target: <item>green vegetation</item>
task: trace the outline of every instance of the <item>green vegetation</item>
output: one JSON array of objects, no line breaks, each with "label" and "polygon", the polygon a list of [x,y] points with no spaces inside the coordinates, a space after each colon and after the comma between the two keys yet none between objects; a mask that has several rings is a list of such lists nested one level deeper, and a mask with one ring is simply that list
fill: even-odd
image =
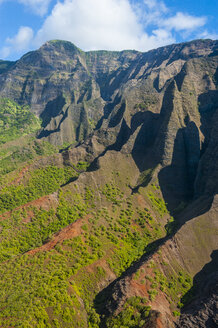
[{"label": "green vegetation", "polygon": [[102,191],[102,193],[106,196],[107,200],[112,202],[115,205],[120,205],[122,203],[123,193],[118,187],[113,184],[106,183]]},{"label": "green vegetation", "polygon": [[[110,222],[106,232],[107,237],[111,242],[115,244],[111,258],[108,261],[109,266],[118,277],[135,261],[142,256],[145,251],[146,246],[153,240],[157,238],[162,237],[163,233],[159,226],[151,215],[147,208],[141,209],[138,208],[134,209],[130,200],[128,200],[126,204],[123,199],[123,195],[118,188],[111,184],[106,184],[102,192],[105,196],[113,205],[118,207],[116,211],[117,220],[115,222],[113,217],[109,217],[108,210],[104,210],[105,219]],[[119,209],[122,203],[123,207]]]},{"label": "green vegetation", "polygon": [[165,228],[167,235],[170,235],[175,232],[176,228],[177,228],[178,224],[174,219],[175,218],[171,217],[170,218],[165,226]]},{"label": "green vegetation", "polygon": [[[5,327],[11,326],[16,327],[72,327],[72,323],[78,321],[77,314],[80,308],[80,303],[76,293],[67,293],[70,286],[69,279],[72,274],[77,271],[80,266],[91,262],[88,256],[89,254],[80,239],[74,239],[72,243],[67,246],[72,250],[63,254],[55,250],[45,253],[37,253],[34,257],[26,255],[6,263],[0,267],[0,275],[1,279],[0,286],[2,291],[0,303],[1,310],[0,317],[0,326]],[[78,324],[78,327],[85,325],[82,318]],[[78,258],[79,262],[75,263]]]},{"label": "green vegetation", "polygon": [[149,279],[151,282],[151,288],[152,286],[157,288],[157,287],[167,295],[175,303],[173,304],[177,304],[178,308],[182,308],[190,299],[190,295],[187,293],[191,288],[193,284],[191,277],[183,270],[181,269],[177,274],[174,272],[168,272],[167,275],[164,274],[154,266],[154,271],[153,269],[154,276]]},{"label": "green vegetation", "polygon": [[[193,283],[193,282],[190,276],[183,270],[180,270],[177,276],[173,275],[171,275],[168,279],[168,283],[167,290],[168,294],[173,298],[171,299],[177,300],[178,298],[181,299],[187,292],[192,287]],[[180,308],[185,304],[182,304],[179,300],[178,305],[178,307]]]},{"label": "green vegetation", "polygon": [[[148,209],[138,205],[134,195],[130,195],[126,198],[124,187],[126,183],[120,184],[121,176],[119,172],[112,172],[112,180],[100,186],[98,190],[91,186],[81,186],[79,181],[74,184],[69,183],[77,179],[79,174],[87,170],[89,163],[81,160],[75,165],[69,161],[64,168],[53,165],[47,165],[40,167],[41,163],[51,163],[45,156],[54,154],[59,150],[48,143],[41,140],[36,140],[30,136],[24,136],[17,140],[0,146],[0,174],[2,181],[0,192],[0,265],[0,285],[2,297],[0,297],[0,326],[4,328],[11,326],[28,328],[57,327],[80,327],[99,328],[100,318],[95,309],[93,301],[103,280],[107,277],[107,273],[99,262],[103,259],[106,267],[114,272],[117,277],[143,255],[152,241],[163,236],[165,231],[150,213]],[[143,327],[149,314],[149,309],[146,305],[145,300],[136,298],[128,301],[122,313],[112,322],[108,322],[108,327]],[[45,245],[45,250],[48,242],[53,243],[54,234],[73,223],[77,226],[78,234],[73,237],[67,237],[61,242],[52,244],[53,248],[46,251],[39,251],[35,254],[27,252]],[[40,197],[55,193],[52,197],[54,204],[50,210],[43,202],[46,197],[38,201]],[[126,326],[127,318],[132,314],[128,326]],[[78,229],[80,219],[84,220]],[[37,164],[32,165],[34,158]],[[58,155],[54,155],[54,159],[58,159]]]},{"label": "green vegetation", "polygon": [[141,173],[138,180],[137,184],[140,186],[146,187],[148,185],[152,178],[153,173],[155,169],[156,168],[151,168],[149,169],[148,169],[142,172]]},{"label": "green vegetation", "polygon": [[[23,166],[25,162],[30,161],[39,156],[48,156],[53,154],[57,152],[56,147],[45,141],[33,140],[35,139],[28,136],[27,137],[18,139],[18,141],[6,147],[3,145],[0,149],[0,177],[6,174],[15,170],[20,166]],[[1,179],[4,180],[5,178]]]},{"label": "green vegetation", "polygon": [[16,63],[11,61],[6,61],[0,60],[0,74],[6,71]]},{"label": "green vegetation", "polygon": [[79,172],[83,172],[86,171],[89,166],[89,163],[85,161],[79,161],[75,167],[75,170],[76,168]]},{"label": "green vegetation", "polygon": [[[172,135],[176,135],[181,124],[186,127],[184,136],[185,148],[191,151],[198,143],[198,135],[191,131],[190,119],[194,119],[198,130],[200,117],[208,140],[204,147],[211,143],[209,130],[216,96],[213,87],[203,90],[205,85],[217,82],[217,65],[215,58],[214,46],[210,41],[202,59],[189,61],[182,72],[200,83],[202,91],[199,96],[196,83],[185,78],[178,91],[171,82],[181,62],[165,70],[165,56],[170,48],[159,50],[156,63],[156,72],[152,73],[152,63],[149,56],[134,51],[114,52],[101,51],[85,53],[67,41],[54,40],[47,43],[37,51],[26,54],[18,64],[0,60],[0,72],[2,79],[10,68],[10,78],[5,80],[2,90],[18,99],[19,104],[7,98],[0,98],[0,324],[0,328],[100,328],[140,328],[152,326],[153,319],[158,319],[156,311],[152,312],[148,302],[156,301],[156,305],[165,296],[174,317],[179,316],[180,310],[193,296],[192,279],[184,270],[183,262],[176,259],[179,255],[168,241],[177,228],[176,223],[169,213],[157,180],[162,178],[163,158],[173,156],[178,145],[171,143]],[[100,317],[101,307],[105,307],[105,299],[111,291],[116,292],[111,296],[123,296],[119,305],[124,305],[122,311],[113,318]],[[20,105],[32,97],[37,90],[39,106],[46,108],[41,115],[41,121],[31,112],[29,106]],[[152,152],[152,133],[163,136],[163,142],[157,148],[157,156],[149,157]],[[206,244],[206,240],[201,240],[200,232],[205,233],[205,227],[199,225],[192,243]],[[199,58],[200,53],[198,42],[185,52]],[[92,160],[99,155],[99,166],[88,171],[89,163],[83,159]],[[181,202],[173,213],[178,214],[186,207],[187,203]],[[126,84],[128,76],[139,78],[134,85]],[[148,300],[140,297],[126,298],[131,295],[132,287],[136,295],[147,295]],[[163,115],[164,133],[156,133]],[[35,137],[40,128],[46,128],[40,140]],[[119,281],[121,290],[116,289],[118,276],[128,279]],[[157,161],[160,165],[152,168],[148,165]],[[43,140],[50,140],[59,146],[55,147]],[[145,144],[144,155],[139,153]],[[162,245],[166,241],[165,247],[161,255]],[[150,122],[155,123],[146,129]],[[173,190],[169,184],[169,192]]]},{"label": "green vegetation", "polygon": [[[134,206],[134,195],[125,199],[123,192],[112,181],[102,187],[101,197],[108,206],[97,209],[96,204],[96,191],[89,187],[79,192],[75,184],[72,190],[71,184],[63,188],[59,186],[76,176],[73,167],[60,168],[49,166],[31,172],[26,175],[22,185],[10,185],[1,189],[2,208],[8,207],[12,209],[16,205],[26,202],[25,198],[30,199],[59,189],[58,203],[56,209],[47,210],[30,206],[24,207],[6,214],[0,218],[0,239],[1,243],[0,252],[0,281],[8,280],[0,285],[1,289],[0,307],[2,310],[0,316],[0,326],[5,327],[11,326],[18,327],[72,327],[72,323],[78,322],[78,327],[86,327],[86,316],[81,316],[82,310],[87,313],[89,327],[95,328],[99,327],[100,319],[94,308],[93,299],[98,291],[96,287],[106,274],[105,270],[97,263],[104,257],[115,274],[119,275],[143,254],[147,244],[162,233],[157,223],[146,208],[139,208]],[[87,218],[81,226],[80,236],[69,238],[58,244],[49,251],[39,252],[34,255],[23,254],[48,242],[56,232],[81,218]],[[129,328],[137,324],[142,325],[149,313],[149,308],[140,300],[133,300],[128,303],[126,311],[116,323],[108,323],[109,327],[114,327],[123,321],[124,326],[128,316],[133,310]],[[87,268],[92,264],[96,264],[90,272]],[[84,310],[81,309],[81,299],[84,305]],[[8,199],[14,200],[13,207]],[[8,205],[4,201],[4,195]],[[80,163],[82,167],[86,164]]]},{"label": "green vegetation", "polygon": [[164,215],[168,214],[168,210],[167,209],[166,204],[163,199],[158,196],[157,193],[153,192],[154,191],[149,191],[148,193],[148,197],[150,200],[155,210],[157,210],[157,211],[162,218]]},{"label": "green vegetation", "polygon": [[7,186],[1,189],[0,196],[0,213],[11,210],[19,206],[36,199],[42,196],[55,192],[59,187],[76,178],[78,175],[72,167],[59,168],[54,166],[47,166],[47,167],[35,170],[31,174],[30,178],[26,184],[26,185],[21,184],[19,185],[13,185]]},{"label": "green vegetation", "polygon": [[0,101],[0,144],[2,144],[15,139],[21,136],[35,132],[40,129],[40,122],[38,118],[33,114],[32,114],[27,106],[20,106],[15,102],[7,98],[1,98]]},{"label": "green vegetation", "polygon": [[115,318],[111,318],[107,320],[106,327],[109,328],[136,328],[144,327],[146,326],[146,322],[149,316],[150,312],[150,306],[146,306],[147,300],[143,298],[139,297],[130,297],[126,302],[123,309]]},{"label": "green vegetation", "polygon": [[[1,241],[0,248],[0,262],[26,252],[33,248],[41,246],[50,239],[52,235],[84,215],[85,211],[85,207],[77,206],[69,206],[61,196],[60,202],[56,210],[53,209],[48,211],[44,210],[39,210],[35,208],[31,208],[32,213],[31,221],[28,220],[28,213],[25,209],[14,211],[11,216],[0,221],[0,227],[1,231],[0,240]],[[7,232],[10,231],[10,234]]]},{"label": "green vegetation", "polygon": [[169,302],[170,303],[176,305],[178,309],[173,312],[174,316],[180,315],[179,309],[189,302],[193,296],[194,292],[192,286],[193,283],[191,278],[181,267],[179,271],[173,269],[169,266],[165,266],[164,272],[160,271],[158,266],[152,259],[147,266],[150,270],[152,267],[152,271],[149,275],[145,274],[145,270],[141,269],[136,272],[133,279],[140,281],[141,284],[146,284],[148,288],[149,301],[154,301],[159,292],[162,291],[166,296]]},{"label": "green vegetation", "polygon": [[151,94],[149,96],[148,94],[144,100],[144,102],[136,104],[135,107],[137,109],[141,111],[149,110],[150,107],[154,105],[158,102],[158,100],[156,96],[157,95]]}]

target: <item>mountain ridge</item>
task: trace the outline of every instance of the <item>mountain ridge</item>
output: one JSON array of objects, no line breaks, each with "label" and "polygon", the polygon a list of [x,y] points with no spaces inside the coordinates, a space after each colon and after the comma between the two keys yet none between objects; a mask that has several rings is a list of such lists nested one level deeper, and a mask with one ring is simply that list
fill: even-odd
[{"label": "mountain ridge", "polygon": [[[11,298],[3,285],[5,298],[0,298],[0,327],[16,326],[15,317],[21,327],[108,327],[173,327],[176,320],[178,328],[187,322],[201,322],[200,314],[189,309],[189,302],[193,300],[195,282],[205,285],[208,278],[216,274],[216,268],[211,265],[207,266],[218,246],[217,242],[218,120],[218,60],[217,51],[218,41],[200,40],[163,47],[144,53],[129,50],[120,52],[97,51],[83,52],[74,45],[65,41],[53,40],[45,44],[38,50],[27,54],[11,66],[0,72],[0,92],[2,111],[9,119],[0,125],[1,132],[7,131],[13,123],[11,115],[18,112],[20,116],[23,108],[30,113],[37,124],[31,134],[22,130],[20,135],[9,139],[0,146],[0,170],[2,185],[0,192],[0,236],[2,245],[0,249],[0,276],[10,278],[18,292],[16,302],[14,288],[10,289]],[[215,295],[209,296],[210,288],[199,296],[211,305],[216,304]],[[12,274],[11,268],[17,259],[16,268],[20,281]],[[29,272],[32,264],[37,268],[31,276]],[[215,318],[210,310],[206,315]],[[36,311],[36,306],[40,306],[41,312]],[[23,291],[27,287],[28,298]],[[35,133],[40,121],[41,128]]]}]

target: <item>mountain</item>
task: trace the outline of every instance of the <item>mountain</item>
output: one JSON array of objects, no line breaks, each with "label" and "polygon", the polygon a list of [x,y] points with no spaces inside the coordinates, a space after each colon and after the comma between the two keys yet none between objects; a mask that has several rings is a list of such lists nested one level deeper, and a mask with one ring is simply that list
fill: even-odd
[{"label": "mountain", "polygon": [[198,40],[164,47],[144,53],[130,50],[119,52],[98,51],[84,52],[70,42],[58,40],[46,42],[39,50],[28,53],[16,62],[0,62],[0,264],[1,287],[0,306],[0,327],[167,327],[215,327],[217,323],[217,239],[218,145],[218,41]]}]

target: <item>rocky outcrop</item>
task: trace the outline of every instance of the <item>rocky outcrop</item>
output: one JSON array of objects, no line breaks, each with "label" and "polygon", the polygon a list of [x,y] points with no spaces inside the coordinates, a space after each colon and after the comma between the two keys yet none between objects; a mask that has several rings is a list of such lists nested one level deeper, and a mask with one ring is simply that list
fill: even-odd
[{"label": "rocky outcrop", "polygon": [[[180,100],[188,106],[192,103],[191,112],[196,106],[199,86],[203,84],[214,91],[213,79],[209,77],[199,84],[193,82],[190,90],[189,80],[188,73],[197,74],[198,65],[195,60],[201,58],[208,61],[208,56],[212,56],[217,46],[216,42],[209,40],[198,40],[192,42],[160,48],[146,53],[142,53],[135,51],[111,52],[103,51],[89,52],[85,53],[69,42],[61,41],[51,41],[44,44],[39,50],[31,52],[25,55],[18,61],[7,66],[7,69],[2,71],[0,75],[0,96],[11,98],[21,104],[28,104],[33,112],[41,117],[43,129],[38,137],[48,138],[54,144],[72,143],[78,141],[84,140],[95,127],[99,130],[107,131],[104,139],[108,139],[108,134],[112,135],[119,132],[119,124],[124,123],[134,132],[136,126],[144,125],[144,115],[139,116],[139,112],[153,113],[153,118],[160,114],[165,93],[167,94],[173,80],[177,82],[179,91],[188,89],[193,95],[190,100]],[[151,142],[153,135],[149,132],[150,139],[147,143]],[[193,112],[192,114],[197,120],[197,114]],[[204,65],[200,72],[206,71]],[[210,68],[210,76],[214,75]],[[152,122],[148,120],[147,126]],[[190,60],[193,64],[187,64]]]},{"label": "rocky outcrop", "polygon": [[206,328],[214,328],[218,326],[218,273],[216,270],[218,265],[217,256],[217,251],[214,251],[211,256],[212,260],[207,264],[204,267],[194,278],[194,287],[197,291],[196,296],[192,302],[187,306],[185,307],[177,324],[176,327],[181,328],[179,327],[193,328],[197,327]]},{"label": "rocky outcrop", "polygon": [[207,190],[211,195],[216,192],[217,184],[216,152],[212,151],[217,145],[217,102],[218,98],[217,85],[217,42],[209,40],[198,40],[192,42],[164,47],[144,53],[133,51],[114,52],[100,51],[85,53],[69,42],[61,41],[49,41],[38,50],[29,53],[0,73],[0,97],[10,97],[21,104],[28,104],[33,112],[42,118],[42,128],[37,138],[45,138],[56,145],[81,143],[85,140],[82,146],[90,154],[89,159],[93,159],[110,149],[131,153],[138,167],[141,172],[158,167],[158,178],[165,199],[171,211],[182,202],[187,203],[194,195],[199,196]]}]

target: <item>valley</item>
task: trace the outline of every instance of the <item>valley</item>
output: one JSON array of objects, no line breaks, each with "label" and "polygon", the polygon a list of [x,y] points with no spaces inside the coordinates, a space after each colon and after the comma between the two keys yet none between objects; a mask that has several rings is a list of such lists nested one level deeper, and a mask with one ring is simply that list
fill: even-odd
[{"label": "valley", "polygon": [[42,328],[46,327],[129,328],[215,327],[218,323],[217,310],[218,189],[218,59],[217,55],[218,41],[198,40],[164,47],[144,53],[128,50],[120,52],[98,51],[84,52],[68,41],[54,40],[45,43],[42,47],[25,55],[17,62],[1,62],[0,77],[0,284],[0,327]]}]

